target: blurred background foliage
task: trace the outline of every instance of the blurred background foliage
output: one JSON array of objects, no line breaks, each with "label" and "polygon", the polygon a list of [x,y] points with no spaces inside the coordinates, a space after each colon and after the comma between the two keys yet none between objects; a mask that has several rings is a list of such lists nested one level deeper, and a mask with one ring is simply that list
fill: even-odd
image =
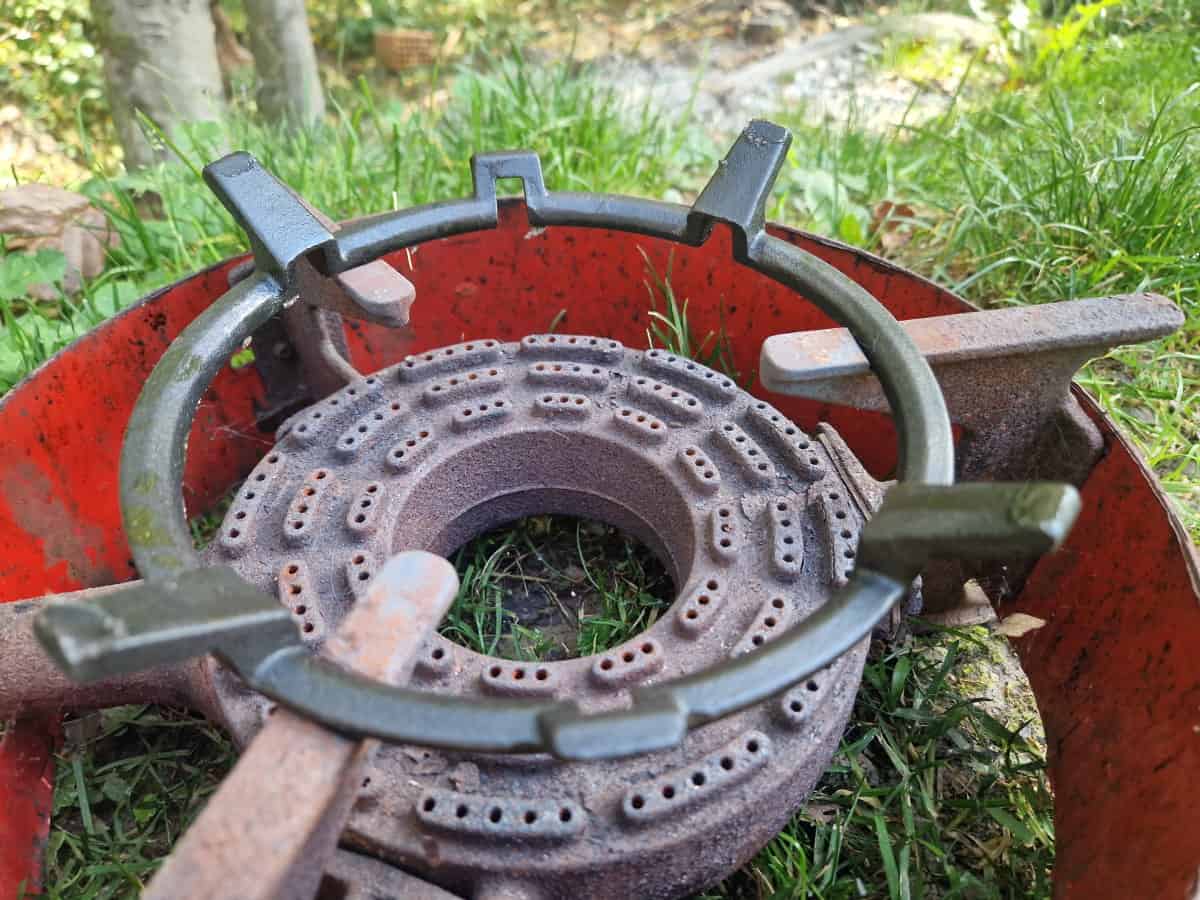
[{"label": "blurred background foliage", "polygon": [[[90,16],[88,4],[77,0],[6,0],[0,16],[0,106],[15,105],[34,128],[54,136],[67,154],[77,160],[82,159],[84,143],[100,146],[111,145],[113,135],[105,101],[102,62],[89,34]],[[80,117],[81,107],[87,113]]]},{"label": "blurred background foliage", "polygon": [[[637,16],[651,21],[677,13],[679,4],[661,0],[641,4],[626,0],[452,0],[433,4],[421,0],[309,0],[306,6],[326,85],[335,98],[356,93],[359,79],[366,76],[374,89],[383,84],[386,92],[412,96],[426,90],[441,68],[462,60],[484,69],[507,55],[511,47],[525,47],[550,34],[570,36],[582,17],[597,13],[616,21]],[[102,63],[95,44],[88,3],[75,0],[6,0],[0,19],[0,106],[16,107],[32,131],[54,137],[64,156],[82,162],[85,152],[106,163],[119,158],[105,100]],[[1014,83],[1044,80],[1051,70],[1089,78],[1094,72],[1088,61],[1099,53],[1120,51],[1123,36],[1138,38],[1164,29],[1172,33],[1200,26],[1200,4],[1192,0],[962,0],[900,0],[899,4],[868,0],[834,0],[818,3],[790,0],[803,10],[865,15],[930,10],[951,11],[997,25],[1005,41],[1005,64]],[[397,77],[380,72],[372,53],[375,32],[396,27],[428,32],[435,52],[435,65]],[[242,0],[219,0],[236,33],[243,36],[247,25]],[[250,104],[248,86],[235,78],[231,86],[235,99]],[[1099,30],[1114,43],[1079,41],[1088,30]],[[1177,51],[1180,44],[1161,34],[1162,43]]]}]

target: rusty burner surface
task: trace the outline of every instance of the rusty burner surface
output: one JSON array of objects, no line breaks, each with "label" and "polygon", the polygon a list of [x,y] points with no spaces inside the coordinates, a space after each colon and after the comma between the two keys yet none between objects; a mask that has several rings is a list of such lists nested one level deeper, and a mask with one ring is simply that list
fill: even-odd
[{"label": "rusty burner surface", "polygon": [[[535,334],[513,344],[481,339],[431,351],[352,383],[283,423],[277,444],[244,482],[209,552],[209,562],[228,564],[290,608],[306,642],[318,653],[383,562],[397,551],[419,548],[445,555],[492,527],[535,513],[562,513],[602,520],[637,536],[661,557],[679,590],[674,606],[643,634],[598,656],[551,662],[515,662],[483,656],[435,635],[419,651],[413,682],[427,691],[498,698],[570,698],[589,709],[626,705],[628,688],[681,677],[761,645],[814,611],[848,575],[866,505],[876,489],[830,428],[812,437],[718,372],[663,350],[635,351],[607,338]],[[356,802],[344,842],[464,894],[667,898],[697,889],[736,869],[781,828],[829,763],[852,707],[866,651],[865,643],[783,695],[692,732],[678,749],[620,760],[576,763],[538,756],[451,753],[404,745],[384,747]],[[242,745],[261,727],[272,706],[210,660],[216,708]]]}]

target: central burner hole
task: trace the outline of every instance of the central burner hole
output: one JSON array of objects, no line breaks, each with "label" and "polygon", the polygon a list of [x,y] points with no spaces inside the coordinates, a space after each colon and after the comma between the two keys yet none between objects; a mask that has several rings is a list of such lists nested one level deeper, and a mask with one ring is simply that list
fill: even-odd
[{"label": "central burner hole", "polygon": [[657,556],[637,538],[600,521],[561,515],[528,516],[470,540],[450,556],[461,579],[460,592],[442,624],[440,633],[454,642],[484,654],[512,660],[559,660],[599,653],[628,640],[652,625],[672,602],[676,592],[669,573]]}]

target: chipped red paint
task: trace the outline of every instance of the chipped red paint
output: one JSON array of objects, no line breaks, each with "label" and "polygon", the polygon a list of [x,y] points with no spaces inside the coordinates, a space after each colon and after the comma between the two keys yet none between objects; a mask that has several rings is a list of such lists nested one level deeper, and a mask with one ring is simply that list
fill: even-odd
[{"label": "chipped red paint", "polygon": [[[1049,624],[1017,642],[1045,717],[1057,804],[1058,897],[1148,896],[1184,899],[1200,868],[1200,831],[1190,827],[1200,795],[1200,608],[1193,582],[1195,563],[1188,541],[1136,456],[1092,406],[1086,405],[1110,441],[1108,453],[1084,488],[1085,512],[1064,553],[1044,560],[1012,607],[1046,619]],[[672,257],[671,280],[699,338],[723,328],[742,373],[753,373],[762,340],[772,333],[832,327],[830,319],[767,279],[731,263],[728,234],[720,229],[703,248],[685,248],[634,235],[577,229],[530,232],[519,203],[507,202],[497,230],[436,241],[390,259],[418,288],[411,329],[395,331],[355,323],[348,329],[357,364],[365,370],[381,367],[408,353],[479,336],[511,340],[546,329],[563,309],[562,331],[607,335],[634,346],[644,345],[650,321],[641,248],[661,274]],[[170,339],[225,288],[226,263],[166,288],[77,341],[0,402],[0,597],[13,599],[129,578],[132,573],[120,528],[116,494],[117,462],[123,426],[142,383]],[[190,445],[185,494],[191,509],[200,512],[255,463],[270,440],[253,426],[253,404],[261,389],[251,369],[224,372],[202,405]],[[20,880],[35,878],[46,831],[50,792],[47,736],[37,727],[11,729],[0,747],[0,896],[11,896]],[[838,244],[777,228],[775,233],[831,262],[877,296],[899,319],[966,311],[966,304],[926,280]],[[774,396],[770,400],[807,428],[822,418],[833,423],[877,477],[894,464],[894,436],[887,417]]]},{"label": "chipped red paint", "polygon": [[[225,288],[225,264],[163,289],[81,338],[31,375],[0,401],[0,530],[6,551],[0,562],[0,598],[15,599],[126,580],[134,575],[121,529],[117,496],[118,458],[125,424],[144,380],[169,342]],[[222,493],[231,480],[256,460],[270,441],[254,427],[253,404],[259,385],[252,370],[224,371],[201,404],[189,446],[186,498],[190,506],[201,509]]]}]

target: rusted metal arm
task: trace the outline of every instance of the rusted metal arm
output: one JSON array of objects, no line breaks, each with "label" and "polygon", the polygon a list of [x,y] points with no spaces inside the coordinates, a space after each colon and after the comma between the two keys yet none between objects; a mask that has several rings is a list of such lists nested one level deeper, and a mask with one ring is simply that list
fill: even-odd
[{"label": "rusted metal arm", "polygon": [[130,703],[157,703],[175,705],[192,705],[193,684],[199,681],[198,669],[202,662],[197,659],[84,683],[71,679],[43,648],[35,634],[34,625],[39,613],[49,606],[59,606],[65,609],[88,608],[95,599],[123,591],[136,590],[143,583],[137,581],[126,584],[88,589],[70,593],[0,604],[0,722],[24,716],[95,709]]},{"label": "rusted metal arm", "polygon": [[[322,879],[317,900],[413,900],[463,900],[459,896],[379,859],[340,848],[335,854]],[[530,900],[538,899],[526,894]]]},{"label": "rusted metal arm", "polygon": [[[256,163],[247,153],[236,153],[205,169],[205,180],[250,236],[255,261],[230,273],[231,286],[255,269],[272,274],[290,289],[298,291],[300,300],[287,306],[282,315],[283,327],[299,358],[310,400],[321,399],[359,376],[348,360],[348,351],[340,316],[360,319],[390,327],[406,326],[415,293],[413,285],[382,258],[328,277],[314,262],[319,247],[333,241],[339,226]],[[291,378],[278,385],[270,383],[272,373],[280,367],[267,357],[260,364],[256,354],[256,363],[271,395],[303,396]],[[273,396],[270,405],[277,409],[293,404]],[[263,338],[268,347],[276,341]]]},{"label": "rusted metal arm", "polygon": [[[282,318],[289,337],[298,350],[314,400],[321,399],[359,376],[350,363],[348,347],[342,327],[341,317],[360,319],[394,328],[408,325],[411,306],[415,298],[415,290],[412,284],[382,258],[331,277],[323,276],[312,262],[303,258],[295,269],[300,301],[285,309]],[[340,226],[294,194],[295,199],[332,233],[336,233]]]},{"label": "rusted metal arm", "polygon": [[[965,430],[958,450],[961,478],[1063,478],[1079,485],[1103,447],[1098,433],[1070,395],[1071,378],[1084,363],[1118,345],[1139,342],[1167,335],[1183,325],[1183,315],[1168,299],[1152,294],[1135,294],[1025,307],[1016,307],[902,321],[901,325],[928,361],[938,379],[952,420]],[[764,385],[774,392],[870,410],[886,411],[889,405],[861,350],[845,328],[775,335],[763,342],[760,370]]]},{"label": "rusted metal arm", "polygon": [[[255,900],[311,900],[334,851],[378,741],[347,738],[280,708],[256,737],[144,893],[147,900],[198,900],[221,896]],[[407,680],[412,668],[411,658],[440,621],[457,593],[458,577],[445,559],[420,551],[399,554],[386,563],[329,644],[328,651],[341,664],[371,678],[395,682]]]}]

